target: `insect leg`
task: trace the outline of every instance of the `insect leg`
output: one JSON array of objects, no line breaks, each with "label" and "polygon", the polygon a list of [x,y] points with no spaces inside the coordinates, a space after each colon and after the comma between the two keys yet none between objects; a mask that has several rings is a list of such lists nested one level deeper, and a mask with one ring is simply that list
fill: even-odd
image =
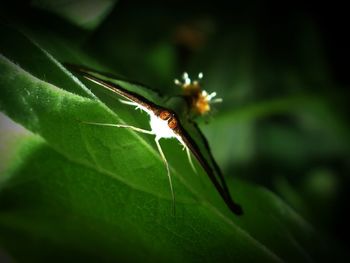
[{"label": "insect leg", "polygon": [[190,152],[188,147],[187,146],[185,147],[188,159],[189,162],[194,172],[197,174],[197,171],[193,163]]},{"label": "insect leg", "polygon": [[190,164],[190,165],[195,173],[198,174],[196,169],[192,161],[191,154],[189,149],[181,137],[177,136],[176,138],[180,143],[183,147],[183,149],[186,149],[186,152],[188,160]]},{"label": "insect leg", "polygon": [[155,132],[143,129],[133,126],[127,125],[117,124],[116,127],[125,128],[129,128],[135,131],[148,134],[152,134],[153,135],[154,133]]},{"label": "insect leg", "polygon": [[136,108],[135,107],[136,111],[138,108],[140,111],[144,111],[148,112],[147,111],[145,108],[145,107],[142,106],[135,102],[121,99],[119,99],[120,102],[127,105],[135,106]]},{"label": "insect leg", "polygon": [[155,140],[158,150],[165,165],[167,170],[167,174],[169,181],[172,198],[173,204],[173,212],[175,215],[175,197],[173,189],[172,180],[171,178],[169,166],[164,154],[159,143],[159,138],[156,137]]},{"label": "insect leg", "polygon": [[123,128],[129,128],[135,131],[148,134],[155,134],[151,131],[145,130],[134,126],[119,124],[102,123],[92,122],[82,122],[82,123],[91,125],[104,126],[114,127]]},{"label": "insect leg", "polygon": [[119,99],[120,102],[124,104],[134,106],[138,106],[138,104],[132,101],[125,100],[123,99]]}]

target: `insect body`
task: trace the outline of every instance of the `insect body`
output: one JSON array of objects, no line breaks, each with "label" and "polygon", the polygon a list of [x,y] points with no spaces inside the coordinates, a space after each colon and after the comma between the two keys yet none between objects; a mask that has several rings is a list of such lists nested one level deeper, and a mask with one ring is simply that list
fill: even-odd
[{"label": "insect body", "polygon": [[208,145],[204,137],[200,132],[195,123],[190,123],[196,133],[197,131],[204,142],[202,149],[207,150],[207,156],[204,156],[199,146],[184,128],[177,114],[169,109],[158,105],[144,97],[134,92],[125,89],[119,85],[109,81],[108,78],[102,80],[102,75],[89,69],[78,66],[68,65],[73,70],[78,72],[91,81],[123,97],[122,103],[132,106],[145,112],[149,115],[151,131],[130,125],[93,122],[84,122],[88,124],[103,126],[109,126],[123,128],[128,128],[138,132],[154,135],[157,148],[166,167],[171,192],[173,200],[173,204],[175,204],[175,197],[168,163],[160,145],[159,140],[163,138],[174,138],[179,141],[186,151],[191,166],[195,170],[191,157],[191,153],[194,155],[208,175],[211,181],[231,211],[238,215],[243,213],[241,207],[232,200],[224,179],[218,167],[210,153]]}]

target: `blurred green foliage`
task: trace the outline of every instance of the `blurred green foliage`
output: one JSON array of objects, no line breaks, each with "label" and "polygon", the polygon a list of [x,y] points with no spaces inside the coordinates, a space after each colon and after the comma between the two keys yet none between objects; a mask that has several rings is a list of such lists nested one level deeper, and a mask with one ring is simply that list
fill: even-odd
[{"label": "blurred green foliage", "polygon": [[[348,113],[348,92],[336,77],[329,61],[329,50],[320,27],[309,13],[293,8],[275,12],[257,1],[237,2],[231,7],[220,2],[199,4],[180,1],[136,3],[132,1],[118,1],[113,7],[113,0],[104,6],[88,1],[89,12],[74,7],[46,4],[55,1],[29,1],[24,4],[1,8],[1,65],[0,69],[1,109],[10,117],[38,136],[16,126],[9,131],[2,122],[0,197],[0,249],[18,261],[60,261],[72,258],[96,260],[189,261],[211,261],[224,259],[238,262],[267,261],[318,261],[341,260],[348,241],[347,213],[350,147]],[[214,155],[228,180],[237,178],[231,189],[247,212],[241,219],[229,216],[208,186],[203,189],[181,163],[185,159],[175,143],[165,142],[163,147],[174,156],[175,186],[179,196],[180,218],[172,218],[169,207],[169,191],[162,164],[151,154],[153,148],[137,146],[133,134],[118,131],[77,128],[74,119],[84,116],[101,121],[115,121],[119,118],[143,126],[148,122],[119,105],[111,106],[113,102],[88,83],[79,83],[61,66],[62,62],[81,64],[145,84],[171,96],[179,93],[172,80],[184,71],[192,73],[204,72],[204,89],[217,92],[224,102],[215,108],[212,115],[198,121],[210,144]],[[97,169],[85,165],[94,163],[83,149],[86,139],[98,156]],[[206,206],[206,195],[228,221],[230,225]],[[182,175],[201,194],[195,195],[180,183]],[[141,179],[133,172],[125,169],[129,162],[135,163],[134,168],[143,170]],[[122,180],[137,185],[137,190],[123,185]],[[143,144],[152,146],[152,139],[141,138]],[[95,94],[105,99],[104,104],[94,100]],[[144,174],[151,167],[157,172]],[[278,195],[281,199],[259,186],[264,187]],[[101,169],[115,176],[105,176]],[[38,89],[38,79],[43,90]],[[133,156],[128,150],[132,146]]]}]

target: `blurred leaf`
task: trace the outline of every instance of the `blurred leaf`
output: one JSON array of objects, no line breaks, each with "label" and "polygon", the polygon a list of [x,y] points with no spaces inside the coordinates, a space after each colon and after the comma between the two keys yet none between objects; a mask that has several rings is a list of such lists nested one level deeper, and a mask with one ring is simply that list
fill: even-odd
[{"label": "blurred leaf", "polygon": [[31,134],[27,130],[12,121],[2,113],[0,113],[0,161],[1,159],[0,166],[0,183],[6,179],[4,176],[5,172],[7,169],[9,164],[13,162],[16,157],[16,153],[21,142],[27,138]]},{"label": "blurred leaf", "polygon": [[110,12],[115,4],[116,0],[32,0],[33,7],[34,6],[44,9],[60,16],[70,22],[74,24],[83,28],[91,30],[96,28],[104,19]]},{"label": "blurred leaf", "polygon": [[[263,102],[251,103],[249,105],[238,107],[234,107],[230,110],[224,110],[216,113],[210,121],[210,125],[202,123],[201,127],[211,143],[213,148],[213,153],[217,158],[220,165],[225,169],[227,169],[234,164],[239,163],[248,163],[254,156],[256,145],[257,145],[255,127],[258,121],[277,114],[286,114],[295,111],[295,105],[298,104],[305,103],[307,96],[300,95],[264,101]],[[223,137],[227,139],[222,140]]]},{"label": "blurred leaf", "polygon": [[[142,127],[146,122],[146,116],[135,112],[125,105],[120,105],[117,111],[113,111],[100,101],[81,83],[62,67],[53,57],[29,40],[20,42],[25,53],[20,53],[18,46],[1,48],[0,65],[0,109],[12,119],[38,135],[26,140],[23,149],[15,153],[21,157],[11,163],[0,187],[0,243],[12,256],[20,261],[62,261],[74,258],[78,259],[106,261],[164,261],[179,262],[237,260],[241,262],[264,261],[272,262],[289,261],[307,262],[326,258],[328,251],[322,246],[322,241],[309,224],[274,195],[263,188],[237,181],[229,183],[232,193],[243,206],[245,213],[242,217],[235,217],[225,206],[202,170],[196,175],[192,172],[185,155],[175,141],[163,141],[162,145],[170,163],[177,200],[176,205],[177,211],[176,216],[172,216],[170,191],[164,167],[151,138],[124,129],[104,128],[81,124],[80,120],[113,123],[127,123]],[[31,53],[36,52],[41,59],[32,60]],[[24,70],[18,61],[26,61]],[[124,81],[125,86],[131,85]]]}]

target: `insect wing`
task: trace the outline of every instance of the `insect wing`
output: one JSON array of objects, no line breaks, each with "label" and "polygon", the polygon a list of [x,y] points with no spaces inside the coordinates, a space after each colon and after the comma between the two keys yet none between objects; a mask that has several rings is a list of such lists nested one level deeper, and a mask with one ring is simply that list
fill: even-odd
[{"label": "insect wing", "polygon": [[75,65],[71,64],[66,64],[64,65],[72,71],[76,72],[88,79],[103,87],[103,88],[111,91],[123,97],[128,100],[134,101],[138,104],[144,104],[155,105],[152,103],[156,101],[158,106],[163,106],[167,98],[161,95],[158,91],[137,83],[124,80],[122,78],[114,76],[110,74],[97,71],[84,66]]},{"label": "insect wing", "polygon": [[215,187],[218,192],[230,210],[237,215],[241,215],[243,212],[241,206],[234,201],[233,200],[230,193],[223,175],[211,152],[208,142],[196,123],[186,118],[181,121],[183,130],[182,133],[182,139],[203,168],[208,176],[211,182]]}]

